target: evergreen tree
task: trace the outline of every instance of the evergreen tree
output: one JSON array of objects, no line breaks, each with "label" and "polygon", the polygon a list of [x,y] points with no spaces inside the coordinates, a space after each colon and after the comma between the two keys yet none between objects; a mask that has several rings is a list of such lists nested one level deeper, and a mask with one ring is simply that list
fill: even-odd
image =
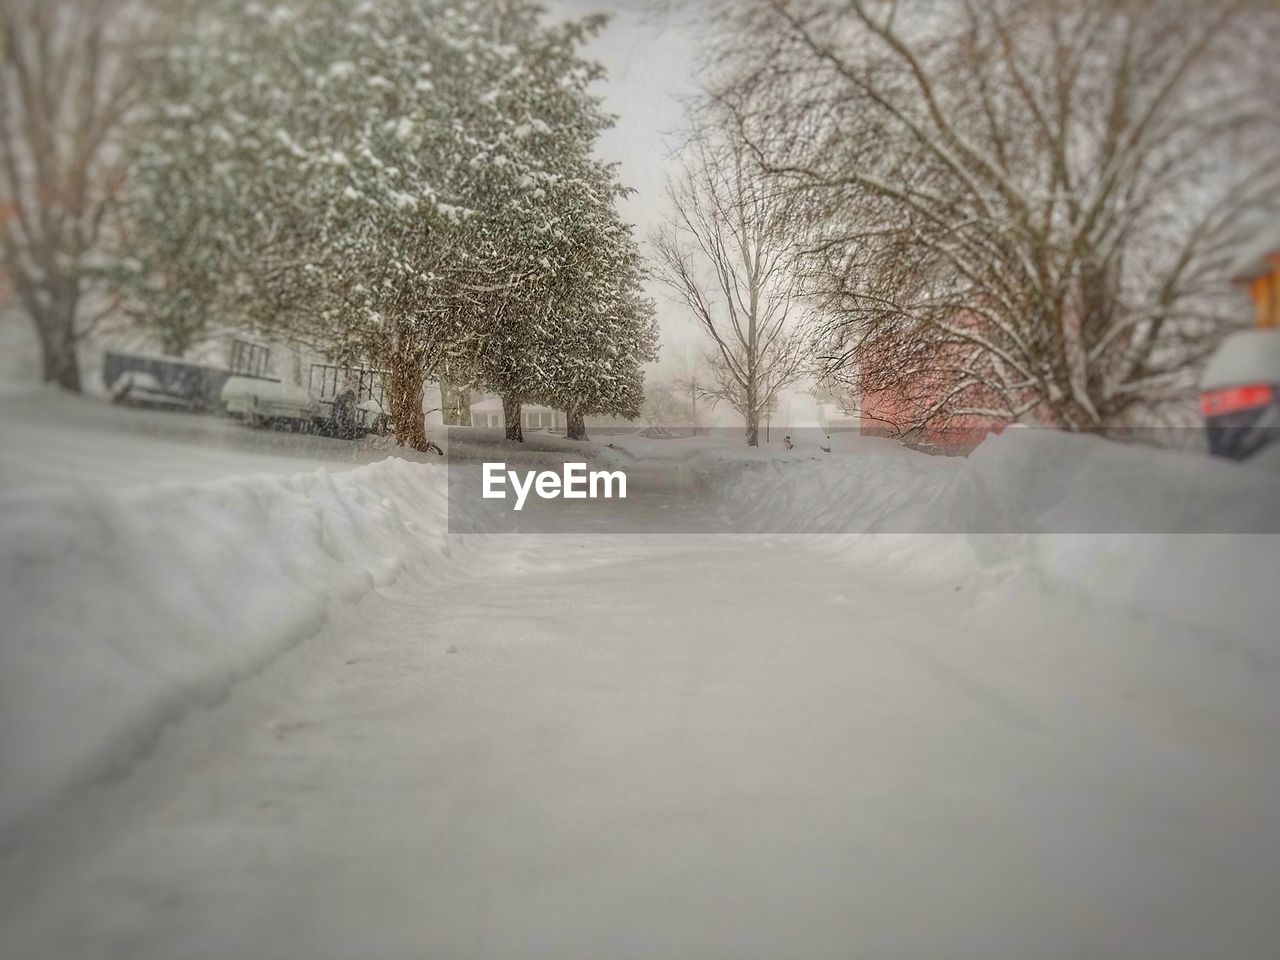
[{"label": "evergreen tree", "polygon": [[[423,449],[422,385],[427,372],[445,367],[500,391],[512,402],[549,396],[575,358],[569,344],[591,342],[573,328],[593,300],[599,324],[613,323],[627,283],[639,317],[638,256],[612,205],[620,190],[613,172],[593,158],[596,140],[612,121],[589,89],[602,70],[581,56],[581,47],[605,23],[599,16],[548,27],[538,6],[525,0],[314,0],[268,7],[212,0],[156,66],[128,208],[138,255],[129,287],[137,310],[165,343],[184,344],[215,314],[315,347],[338,363],[370,363],[387,370],[389,411],[398,441]],[[652,335],[638,338],[635,363],[652,351]]]}]

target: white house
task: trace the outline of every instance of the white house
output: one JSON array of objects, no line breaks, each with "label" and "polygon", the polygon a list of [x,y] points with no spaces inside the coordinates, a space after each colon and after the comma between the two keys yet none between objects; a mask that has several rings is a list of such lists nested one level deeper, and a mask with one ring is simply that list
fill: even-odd
[{"label": "white house", "polygon": [[[526,403],[522,405],[521,420],[522,429],[527,431],[542,430],[564,432],[567,427],[566,416],[564,412],[540,405]],[[505,426],[501,397],[489,396],[470,405],[471,427],[501,428]]]},{"label": "white house", "polygon": [[[539,430],[564,433],[567,429],[567,416],[565,411],[554,409],[539,404],[523,403],[521,411],[521,422],[523,431],[535,431]],[[469,406],[472,427],[501,428],[505,426],[501,397],[494,395],[489,395]],[[583,419],[588,432],[596,431],[602,434],[623,434],[633,432],[643,424],[640,420],[630,420],[615,416],[588,416]]]}]

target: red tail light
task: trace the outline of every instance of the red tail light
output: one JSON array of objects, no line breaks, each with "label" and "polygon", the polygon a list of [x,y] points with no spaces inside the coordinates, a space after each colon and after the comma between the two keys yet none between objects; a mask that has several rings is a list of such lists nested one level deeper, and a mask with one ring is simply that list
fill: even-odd
[{"label": "red tail light", "polygon": [[1265,385],[1252,385],[1208,392],[1202,394],[1202,412],[1207,417],[1226,415],[1266,406],[1273,402],[1275,395],[1274,387]]}]

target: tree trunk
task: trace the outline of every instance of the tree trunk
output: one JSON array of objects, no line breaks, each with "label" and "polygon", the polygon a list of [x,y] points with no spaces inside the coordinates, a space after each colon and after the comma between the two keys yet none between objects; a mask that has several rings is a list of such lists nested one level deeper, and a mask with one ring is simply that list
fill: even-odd
[{"label": "tree trunk", "polygon": [[584,416],[579,407],[571,407],[566,410],[567,434],[567,439],[585,441],[589,439],[587,433]]},{"label": "tree trunk", "polygon": [[425,426],[425,417],[422,407],[424,376],[421,363],[414,357],[395,355],[389,367],[387,378],[387,398],[392,429],[397,443],[421,452],[426,452],[428,448]]},{"label": "tree trunk", "polygon": [[56,383],[68,391],[79,393],[82,389],[77,349],[76,326],[79,293],[71,281],[65,280],[48,286],[35,284],[19,272],[15,274],[14,284],[23,305],[36,328],[41,348],[43,381]]},{"label": "tree trunk", "polygon": [[439,380],[440,386],[442,418],[445,425],[450,426],[465,426],[470,424],[467,414],[467,392],[465,388],[455,386],[442,375]]},{"label": "tree trunk", "polygon": [[69,325],[64,325],[48,317],[36,319],[42,351],[43,375],[44,382],[54,382],[64,389],[78,394],[82,389],[75,338]]},{"label": "tree trunk", "polygon": [[523,443],[523,437],[521,421],[522,405],[520,400],[505,394],[502,397],[505,436],[507,440]]},{"label": "tree trunk", "polygon": [[759,401],[760,362],[757,323],[760,288],[759,280],[753,271],[750,283],[749,294],[747,358],[747,379],[746,390],[748,414],[747,419],[747,447],[759,447],[759,431],[760,407]]}]

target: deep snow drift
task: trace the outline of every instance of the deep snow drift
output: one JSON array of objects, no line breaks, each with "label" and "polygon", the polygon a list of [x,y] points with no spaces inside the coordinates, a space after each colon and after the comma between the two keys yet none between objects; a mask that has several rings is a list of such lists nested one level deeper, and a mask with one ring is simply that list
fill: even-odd
[{"label": "deep snow drift", "polygon": [[394,579],[407,563],[420,568],[438,563],[444,551],[444,496],[430,469],[393,459],[348,473],[226,479],[199,485],[163,484],[142,489],[27,491],[0,495],[0,599],[6,640],[0,651],[0,727],[7,731],[0,748],[0,833],[70,788],[80,787],[131,762],[165,723],[197,705],[217,702],[233,683],[285,648],[319,631],[331,604],[349,602]]},{"label": "deep snow drift", "polygon": [[722,481],[721,511],[741,530],[857,534],[842,545],[869,560],[877,556],[902,576],[960,575],[970,567],[1005,567],[1036,575],[1046,587],[1066,590],[1082,602],[1205,631],[1280,666],[1280,644],[1274,627],[1280,612],[1274,584],[1280,565],[1280,471],[1272,464],[1242,465],[1191,454],[1124,446],[1092,438],[1028,430],[991,438],[966,460],[904,455],[860,455],[802,463],[781,462]]}]

